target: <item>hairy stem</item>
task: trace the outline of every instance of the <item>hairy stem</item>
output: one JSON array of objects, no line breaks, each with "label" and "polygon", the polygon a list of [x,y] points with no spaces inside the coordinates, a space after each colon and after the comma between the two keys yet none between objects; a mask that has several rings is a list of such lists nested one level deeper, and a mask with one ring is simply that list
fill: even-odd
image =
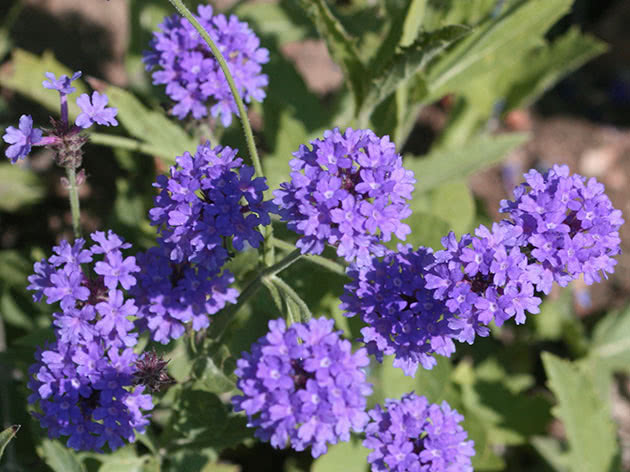
[{"label": "hairy stem", "polygon": [[[254,166],[257,177],[264,177],[261,161],[257,151],[252,129],[247,114],[245,107],[227,63],[224,57],[208,33],[184,4],[182,0],[169,0],[170,2],[180,14],[186,18],[199,33],[211,50],[221,69],[227,81],[234,99],[236,103],[240,119],[245,136],[251,160]],[[265,242],[261,250],[263,262],[265,266],[272,266],[275,258],[273,240],[273,231],[270,225],[264,229],[264,236]]]},{"label": "hairy stem", "polygon": [[72,218],[73,231],[75,239],[82,237],[80,223],[80,205],[76,175],[76,169],[70,166],[66,167],[66,172],[68,183],[69,198]]}]

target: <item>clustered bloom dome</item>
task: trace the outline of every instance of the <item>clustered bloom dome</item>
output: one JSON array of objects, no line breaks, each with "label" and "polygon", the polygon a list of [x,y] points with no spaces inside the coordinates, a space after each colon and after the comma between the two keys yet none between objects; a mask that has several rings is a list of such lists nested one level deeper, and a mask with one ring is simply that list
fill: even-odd
[{"label": "clustered bloom dome", "polygon": [[[144,61],[148,70],[156,69],[152,72],[153,84],[166,84],[166,93],[176,104],[170,112],[180,119],[184,119],[190,113],[196,120],[208,115],[208,106],[213,117],[220,116],[224,126],[230,126],[233,114],[239,114],[226,79],[210,49],[188,20],[178,15],[174,15],[165,18],[160,31],[154,32],[149,51],[144,52]],[[221,14],[213,15],[212,6],[199,5],[195,17],[209,34],[222,53],[227,62],[239,93],[245,102],[262,101],[265,96],[264,88],[268,83],[267,75],[261,73],[261,64],[267,63],[269,59],[268,50],[260,47],[259,39],[246,23],[239,21],[233,14],[229,18]]]},{"label": "clustered bloom dome", "polygon": [[432,291],[426,288],[426,268],[431,266],[435,261],[431,249],[421,247],[413,252],[410,245],[399,245],[398,252],[388,251],[382,259],[374,258],[370,265],[362,268],[352,267],[347,271],[352,281],[344,287],[344,293],[341,298],[341,309],[345,310],[348,317],[359,315],[367,325],[361,331],[369,354],[374,355],[378,361],[382,363],[383,355],[395,355],[394,366],[402,368],[406,375],[413,376],[419,364],[428,369],[433,367],[437,360],[430,354],[437,353],[444,356],[449,356],[456,350],[451,337],[458,333],[449,326],[449,311],[443,302],[434,299]]},{"label": "clustered bloom dome", "polygon": [[337,129],[324,132],[324,138],[311,141],[312,150],[302,144],[291,161],[291,182],[282,183],[279,190],[274,191],[275,201],[283,220],[288,222],[288,227],[302,236],[296,245],[305,253],[321,254],[326,243],[336,247],[338,255],[362,265],[369,264],[372,255],[382,255],[384,247],[379,242],[391,240],[392,233],[403,240],[410,231],[410,227],[400,221],[412,213],[406,201],[410,199],[415,181],[413,173],[402,166],[402,157],[396,153],[395,146],[387,137],[379,138],[371,130],[355,130],[348,128],[343,134]]},{"label": "clustered bloom dome", "polygon": [[327,445],[350,440],[350,431],[361,432],[368,420],[365,397],[371,393],[371,386],[366,381],[366,375],[363,369],[369,362],[365,349],[359,349],[353,355],[350,342],[339,338],[339,332],[333,331],[333,320],[320,318],[304,323],[296,323],[287,328],[283,320],[270,321],[268,334],[252,345],[251,353],[244,353],[237,363],[238,386],[244,394],[231,398],[236,411],[245,411],[249,419],[249,426],[256,428],[255,435],[263,441],[270,441],[273,448],[284,448],[288,445],[300,452],[311,445],[313,458],[327,452]]},{"label": "clustered bloom dome", "polygon": [[472,472],[471,458],[475,453],[473,440],[467,440],[467,433],[460,424],[464,417],[451,408],[445,401],[440,405],[429,403],[425,397],[409,393],[399,400],[387,399],[384,408],[378,405],[369,412],[371,420],[366,429],[366,438],[363,443],[365,447],[373,450],[368,457],[372,472]]},{"label": "clustered bloom dome", "polygon": [[28,403],[39,403],[39,410],[33,413],[51,437],[68,436],[67,446],[79,450],[100,450],[107,443],[112,450],[135,440],[135,432],[143,432],[149,421],[144,411],[153,409],[150,395],[144,393],[144,385],[133,387],[138,356],[132,351],[138,340],[129,317],[136,314],[137,308],[133,300],[125,297],[125,292],[135,285],[138,267],[133,256],[124,257],[122,250],[131,247],[111,231],[107,235],[100,231],[90,235],[95,244],[86,249],[84,239],[78,239],[72,245],[65,241],[53,248],[55,254],[48,259],[35,264],[35,274],[29,277],[29,289],[34,291],[34,298],[37,302],[45,297],[48,304],[59,303],[61,311],[53,313],[56,341],[37,352],[35,364],[29,369],[30,377],[28,385],[32,392]]},{"label": "clustered bloom dome", "polygon": [[619,229],[624,221],[620,210],[614,209],[610,200],[604,192],[604,186],[594,178],[588,179],[578,174],[570,175],[568,166],[556,165],[543,175],[533,169],[525,175],[526,182],[514,189],[514,201],[501,201],[501,211],[509,215],[514,225],[522,228],[521,243],[536,261],[541,264],[540,277],[543,292],[548,294],[553,280],[562,286],[582,275],[588,285],[601,280],[600,274],[612,273],[617,262],[611,257],[620,253]]},{"label": "clustered bloom dome", "polygon": [[171,167],[169,176],[159,176],[155,185],[160,191],[149,214],[153,225],[158,226],[158,246],[138,256],[138,264],[144,268],[134,292],[139,308],[139,326],[150,330],[154,340],[164,343],[183,334],[186,323],[190,322],[195,331],[209,326],[208,316],[217,313],[228,303],[236,303],[237,290],[229,287],[234,280],[232,274],[222,268],[230,257],[231,248],[240,251],[249,246],[256,247],[264,240],[257,226],[271,224],[269,213],[275,208],[272,202],[264,200],[263,194],[267,187],[264,177],[254,177],[254,168],[243,164],[233,148],[217,146],[213,148],[209,142],[198,147],[194,156],[187,152],[176,158],[176,165]]}]

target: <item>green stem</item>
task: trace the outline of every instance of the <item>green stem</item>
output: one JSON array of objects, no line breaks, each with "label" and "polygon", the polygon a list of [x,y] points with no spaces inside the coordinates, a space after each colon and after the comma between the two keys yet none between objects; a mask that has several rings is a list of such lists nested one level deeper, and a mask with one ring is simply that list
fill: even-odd
[{"label": "green stem", "polygon": [[67,167],[66,171],[68,183],[69,198],[72,218],[72,225],[75,239],[82,237],[80,223],[80,206],[76,176],[76,169],[72,167]]},{"label": "green stem", "polygon": [[[199,33],[211,50],[221,69],[227,81],[234,99],[236,103],[240,119],[245,136],[251,160],[254,166],[255,172],[257,177],[264,177],[261,161],[257,151],[252,129],[247,114],[245,107],[227,63],[224,57],[208,33],[185,5],[182,0],[169,0],[170,2],[180,14],[186,18]],[[275,261],[275,257],[273,241],[273,230],[270,224],[264,230],[264,243],[261,248],[262,259],[265,266],[269,266],[273,265]]]},{"label": "green stem", "polygon": [[[346,270],[343,265],[321,256],[315,255],[303,255],[304,259],[309,262],[320,266],[330,271],[340,275],[346,275]],[[279,249],[287,251],[293,251],[296,249],[294,245],[285,241],[277,239],[274,239],[273,244]]]},{"label": "green stem", "polygon": [[[307,322],[312,318],[312,314],[310,310],[302,298],[294,291],[292,287],[283,280],[278,277],[274,275],[271,277],[271,281],[275,284],[283,289],[284,291],[299,308],[301,312],[304,316],[298,321],[303,322]],[[296,321],[292,320],[294,322]]]},{"label": "green stem", "polygon": [[288,267],[298,260],[301,256],[300,250],[296,249],[275,264],[261,271],[245,288],[240,294],[236,303],[227,307],[214,317],[210,327],[213,339],[220,340],[231,319],[240,309],[248,299],[255,295],[259,288],[270,278]]},{"label": "green stem", "polygon": [[165,154],[163,149],[143,142],[128,138],[101,133],[90,133],[90,143],[140,152],[147,155],[163,157],[167,160],[173,161],[172,156]]}]

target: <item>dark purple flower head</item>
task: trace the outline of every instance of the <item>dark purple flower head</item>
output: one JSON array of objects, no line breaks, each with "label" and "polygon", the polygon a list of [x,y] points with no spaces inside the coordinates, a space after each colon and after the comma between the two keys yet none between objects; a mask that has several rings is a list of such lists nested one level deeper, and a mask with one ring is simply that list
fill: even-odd
[{"label": "dark purple flower head", "polygon": [[544,174],[532,170],[525,174],[526,182],[514,190],[515,201],[501,201],[501,211],[508,214],[513,224],[522,229],[520,244],[533,260],[540,264],[536,282],[542,292],[549,293],[552,279],[563,286],[582,275],[587,284],[600,281],[601,277],[613,272],[617,261],[612,257],[620,253],[619,228],[624,221],[621,212],[613,207],[611,202],[604,192],[604,186],[593,178],[588,179],[577,174],[570,174],[567,166],[556,165]]},{"label": "dark purple flower head", "polygon": [[365,349],[360,349],[352,354],[350,341],[339,339],[338,332],[333,331],[333,321],[325,318],[311,320],[306,324],[296,323],[287,329],[283,320],[270,321],[268,334],[252,345],[251,353],[243,353],[243,357],[237,361],[238,386],[244,394],[232,398],[235,411],[245,411],[249,419],[249,426],[256,428],[255,435],[263,441],[269,441],[274,448],[284,448],[289,446],[298,451],[311,447],[313,458],[326,452],[327,445],[349,440],[351,431],[362,432],[368,419],[366,412],[366,396],[371,393],[371,386],[366,381],[366,375],[363,369],[369,362]]},{"label": "dark purple flower head", "polygon": [[137,321],[138,329],[150,331],[153,340],[166,344],[172,339],[179,338],[185,331],[186,324],[190,324],[195,331],[208,327],[210,323],[209,316],[217,313],[228,303],[235,303],[239,292],[230,286],[234,281],[232,274],[226,270],[222,272],[208,270],[187,261],[178,263],[172,261],[162,245],[136,255],[140,273],[136,276],[138,283],[130,290],[138,306]]},{"label": "dark purple flower head", "polygon": [[48,80],[46,80],[42,83],[43,87],[47,89],[56,90],[61,94],[71,94],[77,90],[71,86],[71,83],[81,77],[82,74],[81,71],[77,71],[70,77],[63,75],[61,75],[58,80],[53,72],[46,72],[45,75]]},{"label": "dark purple flower head", "polygon": [[471,457],[475,454],[473,441],[467,439],[467,434],[460,424],[463,418],[457,411],[452,409],[445,401],[440,405],[429,403],[426,398],[409,392],[399,400],[387,399],[384,408],[378,405],[369,412],[371,420],[366,429],[366,438],[363,443],[365,447],[373,450],[368,457],[372,472],[472,472]]},{"label": "dark purple flower head", "polygon": [[177,263],[194,262],[210,272],[219,271],[230,255],[226,249],[228,241],[235,250],[243,250],[246,244],[257,248],[263,240],[257,226],[270,224],[269,212],[275,209],[272,202],[263,200],[263,193],[267,188],[264,177],[253,178],[254,169],[242,164],[242,159],[236,156],[237,151],[230,148],[218,146],[212,149],[209,142],[198,147],[195,157],[187,153],[176,158],[177,165],[170,168],[170,176],[160,176],[155,186],[161,190],[155,201],[155,207],[149,211],[152,224],[159,226],[161,244],[166,248],[172,261]]},{"label": "dark purple flower head", "polygon": [[77,104],[82,111],[76,119],[75,124],[81,128],[89,128],[94,123],[107,126],[117,126],[118,123],[115,117],[117,113],[117,108],[106,107],[108,100],[107,95],[94,91],[91,100],[88,94],[81,94],[77,99]]},{"label": "dark purple flower head", "polygon": [[370,266],[361,268],[351,267],[347,274],[353,279],[345,287],[341,307],[349,317],[359,315],[367,325],[361,332],[369,354],[374,354],[380,363],[385,355],[395,355],[394,366],[402,368],[406,375],[413,376],[419,364],[428,369],[432,368],[436,362],[432,354],[437,353],[444,356],[450,356],[455,350],[451,337],[458,333],[449,327],[450,313],[444,303],[433,298],[433,292],[426,288],[426,268],[435,263],[431,250],[422,247],[415,251],[409,246],[399,245],[399,252],[390,251],[381,259],[375,258]]},{"label": "dark purple flower head", "polygon": [[274,191],[275,203],[279,206],[282,219],[288,222],[289,228],[302,235],[297,244],[304,253],[320,254],[326,243],[335,246],[338,254],[348,261],[356,261],[361,265],[369,264],[372,255],[383,255],[383,249],[379,241],[390,241],[392,234],[403,240],[410,231],[409,226],[400,222],[412,213],[406,201],[410,199],[415,181],[412,172],[403,168],[401,156],[396,153],[394,144],[387,137],[379,138],[370,130],[353,130],[349,127],[343,134],[337,129],[324,132],[324,138],[311,141],[312,150],[302,144],[291,162],[291,181],[282,184],[279,190]]},{"label": "dark purple flower head", "polygon": [[9,145],[5,151],[5,155],[10,159],[13,164],[22,158],[26,157],[30,152],[33,145],[38,145],[42,139],[42,131],[37,128],[33,128],[33,118],[29,115],[21,115],[19,122],[19,129],[9,125],[2,139]]},{"label": "dark purple flower head", "polygon": [[445,249],[435,254],[436,262],[427,268],[425,279],[427,288],[433,291],[434,298],[444,303],[452,315],[449,319],[449,327],[456,332],[457,340],[472,343],[476,335],[487,336],[489,332],[487,326],[492,320],[499,326],[512,316],[518,324],[525,322],[525,312],[538,313],[541,299],[534,295],[534,287],[537,279],[532,275],[534,269],[517,243],[521,233],[521,229],[504,221],[498,224],[494,224],[491,230],[482,225],[476,229],[475,236],[463,235],[458,241],[452,232],[441,241]]},{"label": "dark purple flower head", "polygon": [[[190,23],[178,14],[166,18],[160,26],[161,31],[155,32],[148,51],[143,54],[148,71],[154,69],[152,76],[154,85],[165,84],[167,95],[177,103],[170,112],[182,120],[190,113],[196,120],[208,115],[208,106],[213,117],[220,117],[224,126],[230,126],[233,114],[239,114],[226,79],[207,45]],[[213,15],[212,7],[200,5],[196,17],[221,51],[227,62],[236,84],[239,93],[245,102],[262,101],[265,96],[264,88],[268,82],[267,76],[261,73],[261,65],[269,61],[268,51],[260,46],[260,41],[246,23],[239,21],[233,14],[228,18],[221,14]]]}]

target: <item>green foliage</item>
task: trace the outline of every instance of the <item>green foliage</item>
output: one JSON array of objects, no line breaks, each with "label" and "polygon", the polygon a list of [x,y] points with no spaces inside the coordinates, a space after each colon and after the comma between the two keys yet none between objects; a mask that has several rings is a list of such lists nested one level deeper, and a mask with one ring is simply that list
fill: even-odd
[{"label": "green foliage", "polygon": [[364,448],[359,440],[354,439],[349,442],[343,442],[329,447],[327,453],[316,460],[311,470],[313,472],[329,472],[335,470],[342,470],[348,472],[368,472],[367,461],[368,449]]},{"label": "green foliage", "polygon": [[549,381],[549,385],[559,403],[553,410],[554,415],[563,422],[569,447],[568,456],[568,464],[571,472],[613,471],[618,450],[614,425],[602,400],[598,395],[592,380],[573,363],[561,359],[549,353],[544,353],[542,358]]},{"label": "green foliage", "polygon": [[39,454],[50,468],[55,472],[87,472],[84,466],[79,460],[76,453],[75,453],[57,440],[42,439],[41,445],[38,449]]},{"label": "green foliage", "polygon": [[4,453],[5,449],[9,443],[15,436],[20,429],[21,425],[13,425],[0,432],[0,461]]},{"label": "green foliage", "polygon": [[0,164],[0,211],[13,212],[25,206],[31,205],[40,201],[43,197],[45,193],[44,187],[39,177],[35,174],[18,166],[6,163]]}]

